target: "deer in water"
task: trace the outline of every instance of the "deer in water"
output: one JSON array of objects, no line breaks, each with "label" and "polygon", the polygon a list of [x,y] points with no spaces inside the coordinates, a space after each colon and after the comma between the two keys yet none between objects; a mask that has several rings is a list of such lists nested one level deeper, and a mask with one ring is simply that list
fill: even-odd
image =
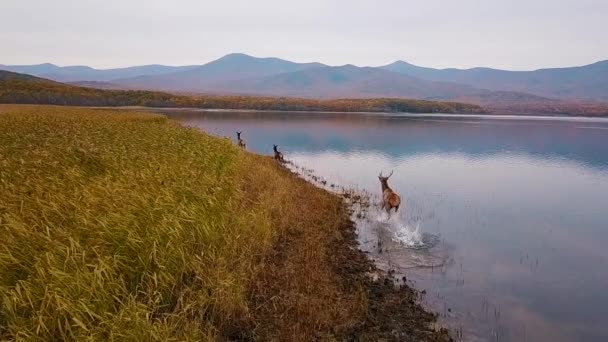
[{"label": "deer in water", "polygon": [[395,207],[395,212],[397,212],[401,203],[400,196],[390,188],[388,184],[388,179],[392,176],[393,172],[392,170],[391,173],[386,177],[383,176],[381,171],[378,177],[381,183],[382,190],[383,196],[383,207],[387,212],[390,216],[390,210]]},{"label": "deer in water", "polygon": [[278,150],[278,145],[274,145],[273,143],[274,157],[274,159],[280,162],[284,162],[283,154],[279,151]]},{"label": "deer in water", "polygon": [[241,138],[241,134],[242,132],[237,131],[238,146],[245,150],[246,146],[246,142],[242,139]]}]

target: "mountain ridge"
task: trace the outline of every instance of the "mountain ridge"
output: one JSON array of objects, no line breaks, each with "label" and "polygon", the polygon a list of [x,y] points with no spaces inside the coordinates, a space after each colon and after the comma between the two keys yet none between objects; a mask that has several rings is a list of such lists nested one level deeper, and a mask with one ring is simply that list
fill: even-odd
[{"label": "mountain ridge", "polygon": [[60,66],[50,63],[44,63],[32,65],[6,65],[0,64],[0,70],[29,74],[35,76],[50,79],[61,82],[77,82],[86,81],[107,82],[119,78],[134,77],[142,75],[156,75],[191,69],[196,66],[169,66],[158,64],[152,64],[119,68],[101,69],[97,69],[87,66],[80,65],[64,66]]},{"label": "mountain ridge", "polygon": [[[482,104],[493,98],[490,91],[451,82],[431,81],[396,72],[374,67],[360,67],[350,64],[339,66],[330,66],[317,63],[296,63],[274,58],[257,58],[241,54],[229,55],[187,72],[173,73],[157,76],[147,76],[111,81],[116,84],[131,88],[143,88],[153,90],[172,91],[192,93],[240,94],[258,96],[282,96],[312,98],[371,98],[384,97],[407,98],[426,100],[455,101],[465,98],[470,102]],[[512,96],[519,101],[544,101],[548,99],[537,96],[517,93]],[[500,97],[504,102],[510,92],[502,92]]]},{"label": "mountain ridge", "polygon": [[591,100],[608,101],[608,60],[605,60],[582,66],[555,68],[545,68],[529,71],[511,71],[480,67],[468,69],[457,69],[453,68],[439,69],[421,67],[402,61],[397,61],[379,68],[429,80],[458,83],[495,91],[511,91],[527,93],[539,96],[570,100]]},{"label": "mountain ridge", "polygon": [[49,63],[33,65],[12,66],[0,65],[0,69],[25,73],[62,82],[67,82],[95,87],[160,90],[164,91],[215,94],[238,94],[284,96],[301,96],[314,98],[361,97],[396,97],[421,99],[462,100],[485,104],[493,101],[508,102],[549,102],[558,100],[579,101],[608,101],[608,59],[583,66],[555,68],[544,68],[528,71],[513,71],[481,67],[466,69],[449,68],[441,69],[419,66],[400,60],[380,67],[360,67],[350,64],[331,66],[317,62],[299,63],[275,57],[260,58],[241,53],[232,53],[202,65],[170,66],[155,64],[112,69],[96,69],[86,66],[70,66],[62,67]]}]

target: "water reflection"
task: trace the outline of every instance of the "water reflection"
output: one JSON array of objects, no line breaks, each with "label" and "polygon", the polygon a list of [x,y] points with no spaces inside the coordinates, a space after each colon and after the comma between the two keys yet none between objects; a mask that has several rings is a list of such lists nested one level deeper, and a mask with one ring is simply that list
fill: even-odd
[{"label": "water reflection", "polygon": [[[545,120],[486,120],[475,118],[402,117],[371,115],[345,115],[286,113],[182,113],[172,115],[186,124],[201,128],[214,134],[233,137],[235,130],[242,131],[250,149],[261,153],[272,154],[272,144],[279,144],[286,157],[336,183],[361,188],[380,195],[378,172],[395,170],[389,185],[400,193],[404,204],[399,214],[389,219],[375,206],[368,216],[358,221],[360,245],[383,266],[401,271],[413,285],[427,291],[423,301],[441,314],[442,320],[469,340],[498,341],[608,341],[608,327],[601,323],[608,312],[608,296],[604,295],[608,284],[608,212],[604,209],[608,199],[608,122],[600,120],[549,121]],[[407,242],[425,238],[432,248],[421,250],[406,248]]]},{"label": "water reflection", "polygon": [[328,151],[346,152],[371,150],[397,158],[410,154],[449,153],[464,153],[480,156],[506,152],[523,153],[549,158],[565,158],[601,168],[607,167],[608,145],[606,141],[608,121],[600,119],[572,121],[524,120],[520,119],[504,120],[487,120],[455,117],[443,118],[406,117],[356,114],[312,113],[268,113],[180,112],[170,114],[186,124],[207,129],[216,134],[232,137],[237,127],[247,127],[246,135],[257,137],[250,148],[261,153],[268,153],[274,140],[280,142],[283,147],[294,152],[301,151]]},{"label": "water reflection", "polygon": [[[362,245],[385,266],[403,270],[418,288],[429,289],[428,303],[441,312],[447,305],[452,310],[448,313],[454,324],[464,323],[468,338],[473,336],[520,340],[513,334],[518,323],[530,326],[515,315],[537,315],[536,321],[547,320],[546,324],[568,323],[583,331],[594,330],[604,314],[608,314],[608,301],[602,292],[608,283],[605,273],[597,271],[608,266],[605,244],[608,240],[607,217],[603,209],[608,195],[608,180],[606,174],[566,160],[539,159],[510,153],[474,158],[464,154],[446,154],[416,155],[397,159],[374,153],[343,154],[335,152],[308,153],[298,152],[292,157],[296,162],[315,169],[321,174],[341,183],[354,184],[379,194],[380,188],[376,178],[377,170],[395,170],[392,187],[400,192],[405,204],[401,213],[404,223],[397,226],[410,231],[419,223],[421,231],[441,236],[443,242],[429,252],[423,254],[387,247],[395,237],[385,235],[393,232],[390,228],[377,235],[378,224],[374,225],[374,216],[363,226]],[[531,341],[543,340],[548,333],[537,329],[526,333]],[[374,239],[383,240],[385,252],[381,254],[374,249]],[[413,266],[435,266],[431,269],[406,270]],[[608,334],[608,329],[595,337],[602,341]],[[564,333],[561,340],[568,341],[579,335],[569,336]]]}]

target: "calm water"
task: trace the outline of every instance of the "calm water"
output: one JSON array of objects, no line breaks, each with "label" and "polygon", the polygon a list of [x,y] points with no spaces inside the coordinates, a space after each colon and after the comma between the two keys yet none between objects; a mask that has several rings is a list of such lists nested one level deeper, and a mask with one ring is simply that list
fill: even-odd
[{"label": "calm water", "polygon": [[361,245],[380,265],[406,275],[408,283],[427,292],[422,299],[427,306],[440,313],[442,322],[450,327],[457,339],[489,341],[608,341],[608,292],[608,121],[586,120],[485,119],[473,117],[409,117],[355,114],[174,112],[169,114],[187,125],[198,127],[212,134],[234,138],[236,130],[242,131],[249,150],[271,155],[273,144],[278,144],[286,158],[314,170],[331,183],[358,188],[379,195],[378,172],[395,172],[389,183],[402,197],[405,209],[389,219],[374,206],[369,215],[357,221]]}]

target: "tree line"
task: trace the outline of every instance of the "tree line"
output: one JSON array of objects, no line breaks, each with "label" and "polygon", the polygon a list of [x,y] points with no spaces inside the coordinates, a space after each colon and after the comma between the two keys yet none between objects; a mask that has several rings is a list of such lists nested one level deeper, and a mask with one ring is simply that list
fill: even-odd
[{"label": "tree line", "polygon": [[465,103],[386,98],[354,99],[337,99],[325,100],[298,98],[242,96],[212,96],[184,95],[153,91],[129,90],[108,90],[74,86],[38,78],[32,76],[0,71],[0,103],[65,105],[76,106],[137,106],[165,108],[169,107],[215,109],[298,111],[362,112],[400,112],[423,113],[485,113],[484,109],[479,106]]}]

